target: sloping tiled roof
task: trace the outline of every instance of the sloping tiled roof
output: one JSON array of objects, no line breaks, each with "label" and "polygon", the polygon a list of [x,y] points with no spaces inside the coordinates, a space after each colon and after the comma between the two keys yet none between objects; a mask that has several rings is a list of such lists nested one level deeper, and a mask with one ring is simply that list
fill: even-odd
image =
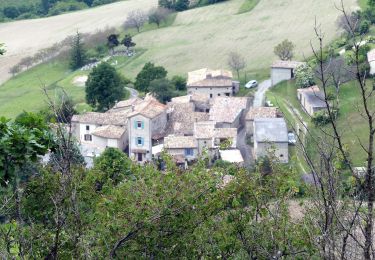
[{"label": "sloping tiled roof", "polygon": [[237,136],[237,129],[235,128],[215,128],[214,131],[214,137],[217,138],[236,138]]},{"label": "sloping tiled roof", "polygon": [[107,125],[105,126],[99,127],[95,129],[92,133],[92,135],[105,138],[118,139],[122,137],[126,131],[126,128],[112,125]]},{"label": "sloping tiled roof", "polygon": [[216,122],[212,121],[201,121],[203,122],[198,122],[194,123],[194,137],[198,139],[209,139],[213,137],[214,135],[214,131]]},{"label": "sloping tiled roof", "polygon": [[302,94],[305,98],[306,101],[313,107],[319,108],[323,108],[326,107],[326,103],[324,101],[324,93],[321,91],[320,90],[318,86],[312,86],[312,87],[300,89],[297,90],[298,93]]},{"label": "sloping tiled roof", "polygon": [[232,80],[233,76],[231,71],[223,70],[213,70],[206,68],[190,72],[188,74],[187,86],[190,87],[224,87],[232,86]]},{"label": "sloping tiled roof", "polygon": [[108,125],[126,126],[127,122],[128,112],[122,111],[119,112],[107,113],[90,112],[80,115],[74,115],[72,118],[72,122],[75,122],[85,124]]},{"label": "sloping tiled roof", "polygon": [[271,67],[274,68],[279,68],[294,69],[302,65],[306,64],[305,62],[291,61],[286,61],[278,60],[273,63]]},{"label": "sloping tiled roof", "polygon": [[164,148],[169,149],[176,149],[193,148],[197,148],[198,146],[197,140],[192,136],[179,136],[169,135],[164,138]]},{"label": "sloping tiled roof", "polygon": [[186,134],[193,134],[194,126],[195,122],[203,121],[207,121],[209,117],[208,113],[200,112],[194,112],[194,103],[170,103],[169,105],[171,112],[166,132],[169,134],[183,135]]},{"label": "sloping tiled roof", "polygon": [[249,101],[249,99],[245,97],[216,97],[211,101],[210,118],[208,118],[212,121],[229,123],[233,123],[238,116],[242,111],[242,110],[246,109]]},{"label": "sloping tiled roof", "polygon": [[162,113],[167,109],[167,106],[153,99],[150,99],[150,100],[139,103],[134,106],[134,111],[129,114],[129,117],[131,117],[135,115],[140,114],[146,117],[151,119],[156,117]]},{"label": "sloping tiled roof", "polygon": [[246,114],[245,120],[253,120],[256,118],[274,118],[278,117],[280,113],[279,112],[277,108],[273,107],[252,107]]},{"label": "sloping tiled roof", "polygon": [[258,142],[279,142],[277,143],[284,142],[288,142],[288,137],[287,126],[285,120],[282,118],[260,118],[254,120],[254,140]]},{"label": "sloping tiled roof", "polygon": [[127,107],[131,107],[131,106],[136,104],[143,101],[141,100],[143,99],[141,99],[137,97],[133,98],[130,98],[130,99],[117,102],[113,108],[113,109],[117,109]]}]

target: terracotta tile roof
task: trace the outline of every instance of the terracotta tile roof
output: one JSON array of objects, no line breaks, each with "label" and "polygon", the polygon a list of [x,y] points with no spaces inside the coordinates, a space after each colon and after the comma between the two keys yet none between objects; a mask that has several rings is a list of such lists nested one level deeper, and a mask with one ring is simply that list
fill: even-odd
[{"label": "terracotta tile roof", "polygon": [[190,87],[225,87],[232,86],[232,80],[233,76],[231,71],[223,70],[213,70],[206,68],[190,72],[188,74],[187,86]]},{"label": "terracotta tile roof", "polygon": [[114,139],[120,139],[125,133],[126,132],[126,128],[112,125],[107,125],[105,126],[99,127],[95,129],[91,134],[99,137]]},{"label": "terracotta tile roof", "polygon": [[236,138],[237,136],[237,129],[235,128],[215,128],[214,131],[214,136],[212,137],[219,138]]},{"label": "terracotta tile roof", "polygon": [[192,136],[179,136],[169,135],[164,138],[164,148],[167,149],[176,149],[193,148],[197,148],[198,146],[197,140]]},{"label": "terracotta tile roof", "polygon": [[195,122],[203,121],[207,121],[209,117],[208,113],[200,112],[194,112],[194,103],[169,103],[170,111],[171,111],[169,120],[166,132],[169,134],[184,135],[193,135],[194,127]]},{"label": "terracotta tile roof", "polygon": [[271,67],[274,68],[279,68],[294,69],[302,65],[306,64],[305,62],[291,61],[286,61],[278,60],[273,63]]},{"label": "terracotta tile roof", "polygon": [[130,107],[133,105],[137,105],[135,104],[142,102],[143,100],[137,97],[135,98],[130,98],[130,99],[117,102],[115,105],[112,109],[118,109]]},{"label": "terracotta tile roof", "polygon": [[121,112],[106,113],[90,112],[80,115],[74,115],[72,118],[72,122],[91,124],[100,125],[108,125],[125,126],[127,125],[128,117],[128,112],[124,111],[119,111]]},{"label": "terracotta tile roof", "polygon": [[151,119],[156,117],[165,111],[166,111],[167,107],[167,106],[153,99],[150,99],[150,100],[139,103],[134,106],[134,111],[129,114],[129,118],[135,115],[140,114],[146,117]]},{"label": "terracotta tile roof", "polygon": [[277,108],[273,107],[252,107],[246,114],[245,120],[253,120],[256,118],[275,118],[280,116],[280,113]]},{"label": "terracotta tile roof", "polygon": [[214,135],[214,131],[216,122],[212,121],[201,121],[203,122],[198,122],[194,123],[194,137],[198,139],[209,139],[213,137]]},{"label": "terracotta tile roof", "polygon": [[249,103],[249,99],[245,97],[216,97],[211,101],[210,118],[208,118],[212,121],[229,123],[233,123],[243,110],[247,108]]}]

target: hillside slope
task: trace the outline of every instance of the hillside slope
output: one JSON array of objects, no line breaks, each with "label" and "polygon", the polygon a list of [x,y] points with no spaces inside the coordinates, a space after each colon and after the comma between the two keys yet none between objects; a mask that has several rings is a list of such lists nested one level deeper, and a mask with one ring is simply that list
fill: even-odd
[{"label": "hillside slope", "polygon": [[[244,0],[232,0],[219,4],[190,10],[179,14],[172,26],[159,30],[139,34],[135,39],[137,46],[148,50],[138,61],[130,64],[124,68],[124,72],[134,76],[144,63],[151,60],[166,67],[172,74],[181,73],[185,74],[189,70],[207,66],[215,68],[226,67],[227,54],[231,51],[238,51],[247,58],[248,70],[255,70],[268,67],[275,57],[273,53],[274,46],[285,39],[289,39],[296,44],[296,56],[300,59],[311,54],[310,40],[314,38],[314,22],[316,16],[326,35],[326,43],[337,37],[336,19],[340,14],[334,6],[335,1],[321,0],[262,0],[250,13],[236,14]],[[356,0],[343,0],[348,8],[355,8],[357,4]]]},{"label": "hillside slope", "polygon": [[41,49],[46,48],[62,40],[68,36],[73,34],[78,30],[81,32],[93,32],[106,27],[119,26],[125,21],[128,13],[133,10],[140,9],[147,11],[152,7],[157,6],[157,0],[128,0],[95,8],[57,16],[39,19],[17,21],[8,23],[0,24],[0,42],[6,43],[7,52],[5,56],[1,57],[0,62],[0,84],[10,78],[9,69],[17,63],[23,58],[32,55]]}]

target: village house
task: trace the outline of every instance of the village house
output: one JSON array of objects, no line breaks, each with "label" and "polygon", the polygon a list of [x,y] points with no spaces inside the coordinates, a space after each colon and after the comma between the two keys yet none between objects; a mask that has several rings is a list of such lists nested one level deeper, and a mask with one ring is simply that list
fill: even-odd
[{"label": "village house", "polygon": [[327,108],[326,104],[324,100],[324,93],[320,90],[318,86],[314,86],[310,87],[301,89],[297,89],[297,97],[305,111],[311,116],[312,116],[318,111],[324,110]]},{"label": "village house", "polygon": [[158,140],[162,138],[167,122],[167,106],[159,102],[152,98],[134,106],[132,112],[128,116],[129,119],[128,124],[129,148],[129,157],[141,163],[152,160],[152,147]]},{"label": "village house", "polygon": [[269,155],[269,152],[274,152],[275,157],[281,162],[286,163],[288,162],[288,135],[286,121],[282,118],[255,118],[254,121],[254,156],[256,160],[264,156]]},{"label": "village house", "polygon": [[211,106],[209,114],[209,121],[216,121],[216,127],[221,128],[238,128],[242,125],[241,119],[243,114],[245,114],[250,107],[250,99],[246,97],[216,97],[210,101]]},{"label": "village house", "polygon": [[72,130],[80,144],[98,148],[98,151],[103,151],[107,147],[113,147],[124,151],[127,145],[128,140],[127,131],[127,122],[128,124],[127,113],[122,112],[104,113],[91,112],[81,115],[74,115],[72,118]]},{"label": "village house", "polygon": [[271,85],[273,86],[285,80],[289,80],[294,78],[295,74],[294,73],[295,69],[300,66],[305,64],[304,62],[292,61],[284,61],[280,60],[274,62],[271,67]]},{"label": "village house", "polygon": [[280,112],[276,107],[251,107],[245,116],[245,120],[246,132],[249,136],[253,134],[254,124],[254,120],[258,118],[273,118],[282,117],[281,113]]},{"label": "village house", "polygon": [[232,72],[225,70],[213,70],[205,68],[199,70],[193,71],[188,73],[187,88],[188,94],[203,94],[209,98],[213,98],[219,96],[232,96],[239,91],[239,82],[233,80]]},{"label": "village house", "polygon": [[184,163],[187,161],[189,161],[197,159],[198,155],[198,143],[196,139],[192,136],[181,136],[169,135],[164,138],[164,147],[165,151],[173,157],[179,165],[180,164]]}]

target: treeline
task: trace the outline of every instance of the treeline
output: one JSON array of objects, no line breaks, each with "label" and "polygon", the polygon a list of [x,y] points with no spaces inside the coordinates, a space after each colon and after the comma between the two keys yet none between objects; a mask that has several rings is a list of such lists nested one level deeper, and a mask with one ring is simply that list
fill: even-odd
[{"label": "treeline", "polygon": [[182,11],[197,7],[213,4],[225,1],[227,0],[199,0],[195,1],[187,0],[159,0],[158,2],[160,7],[162,7],[170,9],[177,11]]},{"label": "treeline", "polygon": [[3,3],[0,9],[0,22],[3,21],[17,19],[27,19],[48,16],[57,15],[66,12],[79,10],[110,3],[117,1],[118,0],[35,0],[33,1],[11,1]]}]

